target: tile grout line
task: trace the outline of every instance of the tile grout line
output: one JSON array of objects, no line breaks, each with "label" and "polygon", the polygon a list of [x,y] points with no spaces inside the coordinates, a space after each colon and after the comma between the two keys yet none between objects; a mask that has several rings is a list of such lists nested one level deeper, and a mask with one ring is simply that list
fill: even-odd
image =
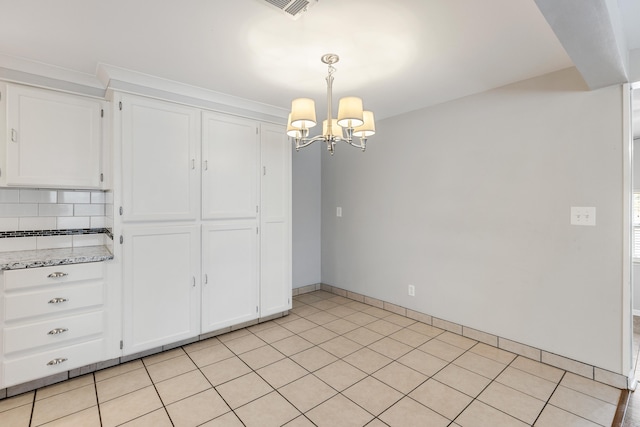
[{"label": "tile grout line", "polygon": [[[568,371],[564,371],[561,377],[553,391],[547,400],[542,410],[536,419],[534,423],[538,421],[539,417],[547,406],[552,406],[560,410],[564,411],[582,419],[586,420],[592,423],[597,424],[595,421],[587,419],[566,409],[558,407],[550,403],[550,400],[561,385],[561,383],[564,378],[568,373]],[[570,389],[577,392],[577,390]],[[580,393],[583,394],[585,393]]]},{"label": "tile grout line", "polygon": [[[242,361],[251,371],[250,373],[254,373],[272,388],[274,390],[271,392],[275,392],[296,409],[300,414],[292,419],[292,420],[287,421],[287,423],[292,421],[296,419],[301,416],[305,416],[308,420],[308,418],[305,415],[305,413],[301,411],[291,402],[284,396],[264,378],[255,370],[250,366],[242,359],[238,356],[240,355],[232,351],[234,350],[229,349],[234,355],[236,357]],[[238,407],[237,409],[241,408],[267,395],[271,393],[270,391],[269,393],[268,393],[257,398]],[[241,422],[245,427],[246,427],[246,425],[239,415],[235,413],[235,409],[232,409],[232,410],[236,416]],[[267,366],[273,365],[273,364],[279,362],[277,361],[264,366],[258,369],[261,369]],[[261,339],[261,338],[251,331],[248,331],[258,338]],[[264,346],[269,346],[273,348],[270,343],[269,343],[264,342],[267,344]],[[273,349],[277,351],[281,354],[282,354],[282,353],[275,348]],[[295,382],[296,380],[289,382],[288,384]],[[310,374],[304,367],[302,368]],[[284,353],[283,356],[288,357],[288,356],[284,355]],[[221,396],[223,399],[225,398]],[[247,374],[244,375],[248,375],[248,372]],[[315,423],[311,423],[314,424],[315,426]],[[260,348],[262,347],[257,347]],[[248,350],[251,351],[253,350]],[[282,360],[284,359],[279,359]],[[229,380],[232,381],[234,380]],[[228,406],[231,408],[229,405]]]},{"label": "tile grout line", "polygon": [[[147,364],[144,361],[142,357],[141,360],[142,364],[151,382],[163,408],[167,415],[169,420],[174,427],[175,425],[172,419],[162,398],[157,388],[156,383],[153,379],[149,372]],[[156,409],[133,419],[138,419],[142,417],[152,413],[158,409]],[[133,420],[128,420],[127,423]],[[166,360],[171,360],[171,358],[170,358]],[[160,363],[162,362],[157,362]]]},{"label": "tile grout line", "polygon": [[[474,402],[478,401],[479,396],[487,390],[496,379],[500,375],[504,372],[517,356],[513,360],[502,369],[493,379],[485,377],[483,375],[476,373],[476,374],[484,377],[490,380],[488,384],[477,394],[477,396],[473,397],[470,403],[464,407],[452,421],[453,424]],[[479,344],[479,340],[476,344],[464,352],[453,360],[446,366],[439,371],[439,372],[455,362],[457,360],[477,345]],[[518,418],[499,409],[480,401],[480,403],[486,404],[486,405],[515,419],[519,419]],[[467,369],[458,365],[454,365],[463,369]],[[441,383],[449,387],[449,385]],[[485,357],[481,355],[477,356]],[[475,372],[468,370],[471,372],[475,373]],[[438,380],[434,379],[434,380],[439,382]]]},{"label": "tile grout line", "polygon": [[30,414],[28,426],[29,425],[30,427],[33,422],[33,418],[35,407],[36,400],[36,396],[37,390],[34,390],[32,401],[31,413]]},{"label": "tile grout line", "polygon": [[101,410],[99,398],[97,388],[97,384],[95,376],[95,372],[90,373],[93,381],[94,390],[96,398],[96,404],[98,412],[98,417],[100,424],[101,427],[103,426]]}]

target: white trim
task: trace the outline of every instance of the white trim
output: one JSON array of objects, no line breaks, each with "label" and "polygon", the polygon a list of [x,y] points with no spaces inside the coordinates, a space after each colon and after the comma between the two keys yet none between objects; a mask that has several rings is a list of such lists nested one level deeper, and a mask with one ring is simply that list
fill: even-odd
[{"label": "white trim", "polygon": [[0,53],[0,80],[105,99],[109,97],[108,91],[116,91],[141,95],[205,109],[252,118],[285,126],[288,114],[287,109],[195,86],[102,63],[97,66],[95,75],[76,71]]},{"label": "white trim", "polygon": [[0,67],[5,68],[23,73],[45,77],[51,79],[69,82],[75,84],[104,90],[105,87],[101,84],[98,78],[94,75],[64,68],[23,58],[8,55],[0,53]]},{"label": "white trim", "polygon": [[[184,103],[184,99],[190,99],[192,104],[196,100],[200,100],[210,104],[222,105],[236,109],[256,112],[281,118],[281,124],[286,124],[288,113],[286,109],[202,88],[114,66],[100,63],[97,68],[97,77],[105,87],[115,90],[149,96],[158,97],[157,93],[161,92],[164,98],[171,96],[175,97],[177,102]],[[145,89],[150,93],[139,93]]]},{"label": "white trim", "polygon": [[633,367],[633,279],[632,273],[633,267],[632,237],[633,229],[632,215],[633,189],[633,140],[631,114],[632,108],[631,103],[632,99],[631,94],[632,89],[630,84],[623,84],[622,89],[622,151],[623,173],[622,177],[623,183],[622,240],[623,244],[622,253],[622,325],[621,372],[630,372]]}]

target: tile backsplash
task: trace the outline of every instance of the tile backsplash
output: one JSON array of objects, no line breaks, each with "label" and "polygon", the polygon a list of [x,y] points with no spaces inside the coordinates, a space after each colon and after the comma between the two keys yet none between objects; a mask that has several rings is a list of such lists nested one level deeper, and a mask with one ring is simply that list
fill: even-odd
[{"label": "tile backsplash", "polygon": [[[112,192],[71,190],[27,189],[0,188],[0,232],[54,230],[66,230],[111,229],[113,224],[113,214],[108,210],[113,208]],[[59,233],[62,235],[42,235],[22,237],[10,237],[0,238],[0,252],[19,250],[42,249],[103,244],[104,234]]]}]

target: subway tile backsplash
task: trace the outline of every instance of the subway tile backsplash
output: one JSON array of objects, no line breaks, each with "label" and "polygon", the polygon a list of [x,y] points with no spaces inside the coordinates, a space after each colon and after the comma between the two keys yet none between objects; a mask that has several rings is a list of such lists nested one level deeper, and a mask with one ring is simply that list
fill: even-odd
[{"label": "subway tile backsplash", "polygon": [[[97,191],[28,189],[0,188],[0,233],[16,231],[68,230],[111,229],[113,222],[113,214],[106,211],[113,208],[112,196],[110,192]],[[0,239],[0,252],[5,251],[52,248],[103,244],[103,235],[90,235],[84,236],[70,235],[27,237],[7,237]]]}]

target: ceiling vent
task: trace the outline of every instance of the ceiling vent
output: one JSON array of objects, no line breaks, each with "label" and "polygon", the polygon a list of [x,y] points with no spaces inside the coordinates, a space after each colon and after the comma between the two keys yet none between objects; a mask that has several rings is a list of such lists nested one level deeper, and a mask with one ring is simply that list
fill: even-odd
[{"label": "ceiling vent", "polygon": [[318,0],[262,0],[270,5],[280,10],[293,19],[297,19],[309,10],[308,9],[316,4]]}]

